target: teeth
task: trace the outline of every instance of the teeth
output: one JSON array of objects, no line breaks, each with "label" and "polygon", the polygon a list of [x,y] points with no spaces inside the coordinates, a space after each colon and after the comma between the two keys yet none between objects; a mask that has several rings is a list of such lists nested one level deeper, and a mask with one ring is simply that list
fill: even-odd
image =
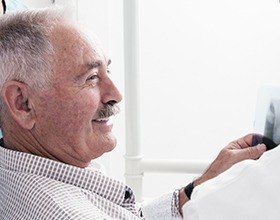
[{"label": "teeth", "polygon": [[106,121],[110,120],[108,119],[110,118],[103,118],[99,119],[94,120],[100,122]]}]

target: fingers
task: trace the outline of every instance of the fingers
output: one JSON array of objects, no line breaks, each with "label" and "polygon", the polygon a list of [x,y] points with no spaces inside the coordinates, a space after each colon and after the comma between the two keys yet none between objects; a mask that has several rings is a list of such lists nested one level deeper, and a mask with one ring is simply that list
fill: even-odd
[{"label": "fingers", "polygon": [[[257,159],[266,151],[266,147],[264,144],[260,144],[256,146],[251,147],[247,145],[252,141],[252,139],[253,135],[251,134],[244,137],[239,140],[240,141],[237,140],[229,144],[226,148],[222,149],[217,157],[202,176],[200,180],[195,184],[199,184],[209,179],[213,178],[231,167],[233,165],[244,160],[251,159]],[[238,143],[244,147],[242,148],[239,146],[234,146],[239,144]]]},{"label": "fingers", "polygon": [[254,133],[250,134],[249,134],[243,137],[238,139],[235,141],[240,147],[241,148],[245,148],[249,147],[254,146],[260,143],[259,139],[262,138],[262,135],[258,134],[252,134]]},{"label": "fingers", "polygon": [[247,140],[250,138],[244,137],[239,139],[238,138],[237,143],[240,147],[241,148],[246,148],[250,146],[251,146],[249,141]]},{"label": "fingers", "polygon": [[244,143],[241,147],[244,148],[242,147],[247,147],[252,146],[252,141],[254,134],[249,134],[247,135],[242,138],[240,139],[242,139]]},{"label": "fingers", "polygon": [[237,152],[236,153],[239,161],[241,161],[247,159],[258,159],[266,150],[266,146],[263,144],[261,144],[254,147],[249,147],[242,149]]},{"label": "fingers", "polygon": [[259,144],[262,143],[263,138],[264,136],[260,134],[254,134],[252,140],[252,144],[250,145],[255,146]]}]

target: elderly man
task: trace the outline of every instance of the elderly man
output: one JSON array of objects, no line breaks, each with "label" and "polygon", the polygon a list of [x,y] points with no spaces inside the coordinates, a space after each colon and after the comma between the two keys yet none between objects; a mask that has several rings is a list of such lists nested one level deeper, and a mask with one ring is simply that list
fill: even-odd
[{"label": "elderly man", "polygon": [[193,188],[225,171],[234,164],[248,158],[257,159],[267,148],[263,145],[251,147],[252,135],[248,135],[233,142],[223,149],[215,160],[204,174],[186,187],[177,190],[160,198],[141,210],[136,209],[134,195],[131,189],[124,184],[101,174],[97,169],[88,169],[92,159],[112,150],[116,144],[116,140],[112,133],[112,125],[109,118],[118,112],[117,103],[121,101],[122,96],[110,78],[108,67],[110,60],[104,54],[101,48],[95,42],[91,42],[80,32],[78,28],[56,11],[48,9],[37,11],[25,11],[0,17],[0,66],[1,110],[0,121],[3,134],[0,150],[0,219],[7,220],[28,219],[32,220],[41,219],[55,220],[70,219],[76,220],[97,219],[176,219],[181,218],[181,208],[188,201]]}]

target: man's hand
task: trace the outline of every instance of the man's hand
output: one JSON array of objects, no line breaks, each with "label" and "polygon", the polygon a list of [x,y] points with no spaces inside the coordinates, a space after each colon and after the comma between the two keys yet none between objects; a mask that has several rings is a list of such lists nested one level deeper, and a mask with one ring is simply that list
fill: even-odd
[{"label": "man's hand", "polygon": [[[233,165],[244,160],[249,159],[258,159],[266,150],[266,145],[262,144],[256,146],[252,146],[253,134],[249,134],[230,143],[224,148],[220,152],[217,157],[212,163],[203,175],[197,179],[193,183],[194,187],[204,182],[217,176],[228,169]],[[179,210],[182,215],[182,207],[189,199],[184,192],[184,187],[179,192]]]},{"label": "man's hand", "polygon": [[224,148],[222,149],[217,157],[202,176],[196,180],[194,182],[194,187],[204,182],[217,176],[228,169],[233,165],[244,160],[249,159],[258,159],[266,150],[266,145],[262,144],[256,146],[252,146],[252,144],[253,134],[249,134],[230,143]]}]

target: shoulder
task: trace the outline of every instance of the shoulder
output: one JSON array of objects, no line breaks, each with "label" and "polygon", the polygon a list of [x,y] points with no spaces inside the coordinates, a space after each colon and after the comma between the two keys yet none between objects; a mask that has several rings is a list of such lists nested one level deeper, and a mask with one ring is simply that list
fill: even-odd
[{"label": "shoulder", "polygon": [[0,200],[4,199],[0,203],[5,205],[1,206],[3,216],[0,215],[1,219],[9,219],[42,220],[46,219],[51,220],[77,220],[81,219],[85,220],[88,219],[106,219],[108,216],[87,200],[85,192],[80,188],[44,177],[40,176],[17,172],[9,171],[2,173],[0,181],[0,194],[4,196],[0,198]]}]

